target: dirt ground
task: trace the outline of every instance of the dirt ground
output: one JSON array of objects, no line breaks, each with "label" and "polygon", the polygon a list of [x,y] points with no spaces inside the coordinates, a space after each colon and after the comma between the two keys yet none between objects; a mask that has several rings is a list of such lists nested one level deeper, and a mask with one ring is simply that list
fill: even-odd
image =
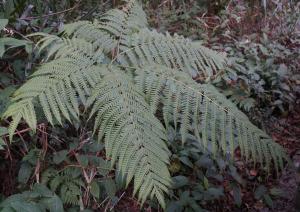
[{"label": "dirt ground", "polygon": [[300,108],[299,110],[290,115],[286,118],[281,119],[276,122],[271,127],[271,133],[275,141],[279,143],[285,148],[289,155],[292,160],[292,166],[286,168],[283,172],[279,179],[279,187],[286,193],[286,197],[278,199],[274,201],[274,209],[263,209],[262,212],[270,212],[268,211],[277,212],[296,212],[300,211],[300,148]]}]

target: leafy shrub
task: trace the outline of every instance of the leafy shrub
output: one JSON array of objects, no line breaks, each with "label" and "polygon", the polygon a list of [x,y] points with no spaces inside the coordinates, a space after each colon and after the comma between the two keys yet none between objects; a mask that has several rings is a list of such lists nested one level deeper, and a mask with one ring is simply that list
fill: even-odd
[{"label": "leafy shrub", "polygon": [[[215,156],[219,153],[233,156],[235,149],[239,147],[243,156],[247,159],[251,158],[268,168],[274,163],[276,170],[282,169],[286,155],[280,146],[272,141],[270,137],[251,123],[248,118],[210,84],[211,80],[219,76],[224,67],[226,60],[223,54],[211,50],[194,41],[189,40],[177,35],[162,34],[148,29],[145,14],[139,5],[134,1],[129,1],[122,9],[112,9],[95,22],[81,21],[66,25],[62,37],[40,33],[34,35],[43,37],[39,40],[40,52],[44,56],[45,64],[38,68],[26,83],[14,93],[11,104],[4,114],[4,118],[12,118],[9,130],[10,140],[22,119],[35,131],[40,120],[37,115],[38,109],[43,110],[42,114],[53,126],[62,125],[67,121],[77,125],[79,120],[85,120],[86,114],[93,123],[93,130],[99,141],[105,143],[106,157],[111,162],[111,166],[115,165],[121,180],[128,186],[133,179],[134,193],[143,204],[147,198],[156,199],[165,208],[165,195],[173,184],[168,168],[170,152],[166,142],[167,138],[166,129],[173,127],[180,134],[183,144],[189,141],[190,135],[194,136],[203,150]],[[50,186],[54,190],[66,191],[66,184],[51,186],[51,180]],[[75,199],[67,198],[66,202],[75,204]],[[200,85],[192,79],[204,79]],[[81,183],[76,182],[72,184],[78,187]]]},{"label": "leafy shrub", "polygon": [[[235,46],[228,45],[225,47],[231,58],[231,67],[237,74],[232,83],[236,83],[238,90],[243,91],[250,97],[254,98],[256,106],[261,109],[270,108],[271,112],[278,108],[281,112],[292,111],[296,104],[297,97],[299,94],[299,88],[298,81],[300,76],[297,72],[299,65],[296,61],[300,59],[298,54],[294,49],[290,49],[285,47],[279,43],[270,41],[265,34],[265,37],[258,43],[254,42],[248,39],[235,44]],[[243,105],[243,100],[238,102]],[[295,61],[291,63],[290,61]]]},{"label": "leafy shrub", "polygon": [[235,75],[223,89],[227,89],[226,95],[231,96],[232,99],[248,112],[250,108],[255,108],[269,115],[278,110],[282,113],[286,113],[295,109],[299,96],[299,70],[300,66],[299,59],[299,48],[300,44],[299,39],[300,32],[297,26],[299,23],[297,16],[299,12],[299,3],[291,3],[283,2],[273,6],[274,10],[268,9],[267,13],[255,12],[255,16],[259,17],[264,20],[263,23],[252,19],[246,7],[239,5],[233,8],[229,7],[224,11],[219,23],[214,29],[213,34],[208,42],[219,50],[226,51],[229,58],[229,67]]},{"label": "leafy shrub", "polygon": [[16,212],[25,211],[35,211],[37,212],[42,211],[46,211],[46,209],[51,212],[63,212],[63,205],[59,197],[52,192],[46,187],[42,185],[36,183],[31,191],[26,191],[20,194],[13,195],[9,197],[2,202],[1,201],[0,207],[1,211],[18,211]]}]

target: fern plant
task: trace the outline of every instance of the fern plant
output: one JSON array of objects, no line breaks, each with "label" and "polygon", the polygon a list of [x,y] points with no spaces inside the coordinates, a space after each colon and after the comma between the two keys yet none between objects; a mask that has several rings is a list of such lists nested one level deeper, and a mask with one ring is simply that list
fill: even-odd
[{"label": "fern plant", "polygon": [[69,167],[59,173],[57,170],[51,168],[46,170],[42,175],[42,183],[46,185],[47,184],[48,184],[52,191],[58,191],[59,194],[62,199],[63,203],[68,204],[75,205],[79,204],[80,200],[81,192],[81,187],[84,187],[84,182],[79,178],[80,174],[80,170]]},{"label": "fern plant", "polygon": [[[148,29],[145,14],[137,2],[133,0],[128,0],[123,8],[111,10],[94,22],[82,21],[66,25],[62,36],[57,36],[39,33],[34,35],[42,38],[38,43],[41,54],[45,55],[45,61],[23,86],[16,91],[12,98],[12,103],[4,114],[4,118],[12,118],[9,130],[11,140],[19,123],[23,120],[35,131],[37,124],[36,109],[41,108],[46,119],[53,125],[62,125],[64,121],[75,122],[82,113],[87,113],[94,124],[94,132],[98,139],[105,142],[107,158],[111,160],[127,185],[133,180],[134,192],[142,204],[149,198],[158,200],[161,205],[165,206],[165,196],[172,184],[168,168],[170,152],[166,143],[168,127],[173,126],[181,134],[183,143],[187,142],[190,134],[194,135],[205,150],[215,155],[219,152],[234,155],[234,151],[238,146],[246,160],[250,158],[269,168],[272,162],[277,170],[282,169],[286,156],[282,148],[271,140],[269,136],[250,122],[248,118],[220,93],[209,82],[220,74],[227,62],[224,55],[206,48],[198,42],[191,41],[177,35],[164,34]],[[194,81],[202,78],[201,84]]]}]

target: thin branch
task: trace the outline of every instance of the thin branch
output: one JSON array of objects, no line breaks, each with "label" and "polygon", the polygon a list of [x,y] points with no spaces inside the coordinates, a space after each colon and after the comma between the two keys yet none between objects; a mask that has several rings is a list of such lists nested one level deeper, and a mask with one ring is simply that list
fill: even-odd
[{"label": "thin branch", "polygon": [[20,20],[32,20],[42,18],[46,18],[52,16],[57,15],[71,11],[75,9],[79,6],[81,1],[79,1],[76,5],[71,8],[61,11],[45,15],[40,16],[26,17],[22,17],[18,19]]}]

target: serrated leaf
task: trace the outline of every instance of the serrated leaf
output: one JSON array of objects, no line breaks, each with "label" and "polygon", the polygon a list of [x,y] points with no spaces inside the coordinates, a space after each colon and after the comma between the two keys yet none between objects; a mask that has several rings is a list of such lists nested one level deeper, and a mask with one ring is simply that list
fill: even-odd
[{"label": "serrated leaf", "polygon": [[108,196],[112,198],[113,197],[114,197],[116,192],[117,192],[116,184],[114,180],[112,179],[107,179],[104,181],[103,182],[105,189],[106,192]]},{"label": "serrated leaf", "polygon": [[56,195],[53,196],[53,197],[45,199],[44,202],[47,206],[47,209],[51,212],[64,212],[63,205],[63,204],[60,198]]},{"label": "serrated leaf", "polygon": [[189,181],[187,177],[183,176],[176,176],[172,178],[173,184],[173,188],[176,189],[184,186],[188,184]]},{"label": "serrated leaf", "polygon": [[24,163],[23,162],[20,168],[18,175],[18,182],[21,183],[26,184],[28,181],[31,175],[33,167],[32,169],[32,166],[27,162]]},{"label": "serrated leaf", "polygon": [[98,183],[95,181],[93,181],[90,185],[90,192],[95,198],[99,198],[100,194],[100,189]]},{"label": "serrated leaf", "polygon": [[188,157],[183,156],[179,158],[181,162],[191,168],[193,168],[193,164],[189,159]]},{"label": "serrated leaf", "polygon": [[48,188],[44,185],[39,183],[35,183],[37,184],[34,184],[33,191],[38,193],[40,196],[47,197],[51,197],[53,196],[53,192]]},{"label": "serrated leaf", "polygon": [[77,157],[79,161],[81,166],[86,167],[88,166],[89,160],[88,155],[80,155]]},{"label": "serrated leaf", "polygon": [[63,150],[55,153],[54,152],[53,161],[55,164],[59,164],[64,161],[67,157],[68,152],[67,150]]},{"label": "serrated leaf", "polygon": [[15,212],[41,212],[41,211],[37,204],[35,203],[28,203],[24,201],[18,201],[14,202],[11,202],[10,206],[15,210],[17,211]]}]

